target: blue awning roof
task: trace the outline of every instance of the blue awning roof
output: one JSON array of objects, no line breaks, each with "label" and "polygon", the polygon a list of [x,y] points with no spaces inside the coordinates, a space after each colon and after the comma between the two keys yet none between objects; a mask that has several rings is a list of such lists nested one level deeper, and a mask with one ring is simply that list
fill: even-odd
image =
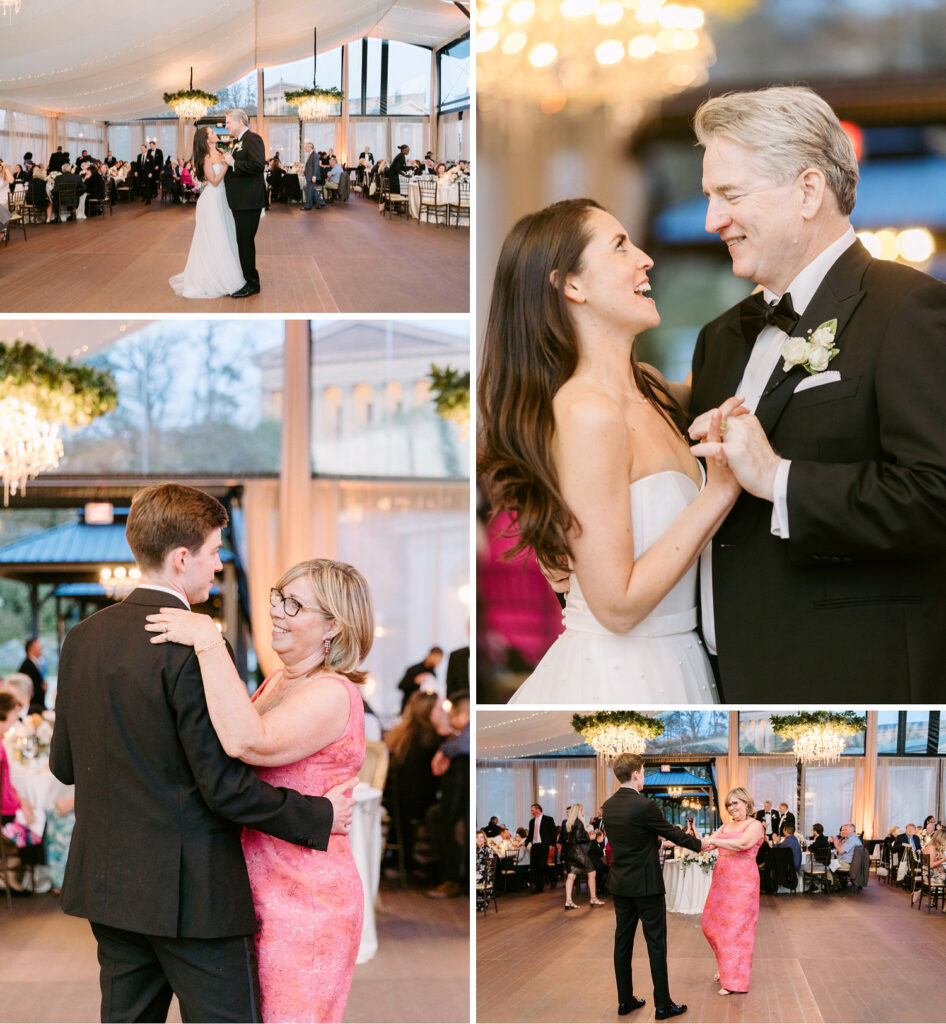
[{"label": "blue awning roof", "polygon": [[[886,227],[896,229],[918,226],[934,230],[946,229],[946,157],[927,156],[919,158],[882,160],[861,164],[856,206],[850,218],[855,230],[874,230]],[[659,242],[671,245],[708,244],[721,246],[717,235],[707,233],[704,228],[707,205],[706,197],[698,195],[669,206],[654,219],[653,233]]]},{"label": "blue awning roof", "polygon": [[[87,583],[70,583],[57,585],[53,593],[55,597],[89,598],[100,598],[106,596],[105,588],[101,584],[89,582]],[[211,590],[211,596],[220,593],[219,588],[215,583]]]},{"label": "blue awning roof", "polygon": [[694,786],[705,787],[711,785],[710,781],[699,777],[685,769],[673,769],[668,772],[653,772],[645,775],[645,787],[690,787]]},{"label": "blue awning roof", "polygon": [[[73,565],[134,564],[135,559],[125,539],[125,526],[123,522],[106,525],[90,525],[77,520],[22,539],[0,548],[0,565],[44,564],[48,565],[65,564]],[[220,551],[222,561],[231,561],[233,557],[230,552]]]}]

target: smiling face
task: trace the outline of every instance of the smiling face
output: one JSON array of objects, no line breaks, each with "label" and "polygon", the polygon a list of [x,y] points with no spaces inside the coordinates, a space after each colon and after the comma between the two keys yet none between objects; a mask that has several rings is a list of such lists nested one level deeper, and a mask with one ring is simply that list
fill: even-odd
[{"label": "smiling face", "polygon": [[340,629],[338,622],[321,611],[317,598],[307,577],[303,574],[291,580],[283,586],[282,593],[285,598],[293,598],[303,607],[293,616],[286,615],[283,603],[270,607],[272,626],[271,644],[275,653],[287,664],[294,664],[316,655],[320,657],[325,639],[335,637]]},{"label": "smiling face", "polygon": [[246,127],[240,119],[230,114],[227,114],[225,120],[226,127],[229,134],[235,138],[239,135],[242,130]]},{"label": "smiling face", "polygon": [[726,806],[727,811],[729,812],[733,821],[739,822],[747,819],[748,807],[744,801],[736,797],[731,797]]},{"label": "smiling face", "polygon": [[762,285],[780,295],[806,263],[802,210],[803,192],[799,177],[783,184],[778,183],[763,169],[757,152],[718,135],[707,142],[703,163],[703,191],[708,200],[705,230],[717,234],[726,245],[731,256],[734,274]]},{"label": "smiling face", "polygon": [[654,302],[647,293],[650,289],[647,272],[653,265],[651,258],[632,244],[620,222],[604,210],[591,208],[584,223],[590,238],[582,254],[580,271],[566,276],[566,297],[579,304],[599,324],[617,327],[634,335],[661,322]]}]

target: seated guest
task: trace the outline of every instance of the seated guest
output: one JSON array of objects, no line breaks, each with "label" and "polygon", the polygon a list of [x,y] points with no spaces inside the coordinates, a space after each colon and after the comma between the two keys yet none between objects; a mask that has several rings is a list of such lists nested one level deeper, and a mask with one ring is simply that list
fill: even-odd
[{"label": "seated guest", "polygon": [[329,159],[329,168],[326,173],[324,186],[326,190],[337,192],[343,171],[336,158],[333,154]]},{"label": "seated guest", "polygon": [[937,824],[933,815],[928,815],[923,824],[923,831],[930,835],[935,831]]},{"label": "seated guest", "polygon": [[489,820],[488,824],[484,827],[483,831],[487,838],[493,838],[499,835],[502,827],[499,825],[497,816],[492,816]]},{"label": "seated guest", "polygon": [[10,674],[0,685],[0,692],[7,692],[12,694],[20,705],[23,713],[28,713],[28,709],[33,697],[34,684],[32,680],[26,673],[16,672]]},{"label": "seated guest", "polygon": [[832,837],[830,841],[834,847],[834,856],[829,865],[830,871],[844,875],[850,873],[854,849],[862,844],[856,833],[855,826],[850,822],[841,827],[839,835]]},{"label": "seated guest", "polygon": [[33,160],[33,156],[32,152],[28,151],[24,155],[23,162],[23,166],[26,171],[28,177],[32,176],[33,169],[35,165]]},{"label": "seated guest", "polygon": [[915,823],[910,823],[906,825],[904,834],[895,837],[893,841],[893,849],[899,852],[906,846],[910,846],[917,855],[921,852],[923,845],[917,831]]},{"label": "seated guest", "polygon": [[56,178],[53,190],[52,201],[54,216],[61,216],[68,211],[61,207],[60,200],[61,191],[64,186],[76,185],[76,205],[78,205],[78,198],[85,192],[85,187],[79,175],[74,172],[72,165],[67,163],[63,166],[63,170]]},{"label": "seated guest", "polygon": [[46,220],[51,219],[48,213],[50,206],[49,197],[47,191],[47,177],[46,170],[40,165],[34,165],[27,192],[29,201],[37,211],[43,214]]},{"label": "seated guest", "polygon": [[9,206],[9,193],[14,182],[13,169],[0,158],[0,205]]},{"label": "seated guest", "polygon": [[73,795],[56,800],[54,810],[47,813],[44,841],[46,860],[53,892],[57,894],[61,891],[72,834],[75,826],[75,816],[74,809],[75,799]]},{"label": "seated guest", "polygon": [[116,166],[119,162],[115,156],[114,156],[113,152],[109,150],[106,157],[105,162],[106,166],[110,169]]},{"label": "seated guest", "polygon": [[469,166],[467,161],[463,160],[459,160],[457,164],[458,169],[461,173],[465,174],[469,174]]},{"label": "seated guest", "polygon": [[15,164],[12,169],[13,174],[14,184],[19,183],[26,184],[29,180],[30,175],[21,164]]},{"label": "seated guest", "polygon": [[197,185],[193,177],[188,162],[181,166],[180,171],[182,189],[185,193],[189,192],[192,193],[197,189]]},{"label": "seated guest", "polygon": [[478,830],[476,834],[476,859],[475,863],[476,881],[476,909],[485,911],[488,907],[490,892],[495,871],[495,855],[488,844],[486,835],[483,830]]},{"label": "seated guest", "polygon": [[374,165],[375,161],[373,153],[370,150],[366,149],[359,154],[359,159],[364,159],[368,165],[370,167]]},{"label": "seated guest", "polygon": [[83,167],[80,178],[84,184],[88,199],[97,201],[95,206],[86,208],[87,215],[94,215],[103,211],[100,204],[105,201],[105,184],[96,164],[87,162]]},{"label": "seated guest", "polygon": [[824,835],[824,827],[819,823],[815,823],[812,828],[812,836],[809,845],[809,850],[829,850],[832,846]]},{"label": "seated guest", "polygon": [[[5,825],[14,822],[19,811],[21,823],[29,827],[34,819],[34,812],[28,801],[18,795],[10,780],[10,772],[4,743],[0,742],[0,779],[2,783],[0,790],[0,824]],[[10,692],[0,692],[0,736],[17,724],[22,706],[16,696]],[[18,868],[21,862],[19,857],[12,857],[7,860],[9,868]],[[20,892],[22,888],[14,875],[10,880],[11,889]],[[33,853],[32,849],[24,852]]]},{"label": "seated guest", "polygon": [[448,182],[447,168],[445,164],[442,162],[436,165],[435,172],[439,182],[443,184]]},{"label": "seated guest", "polygon": [[946,879],[946,843],[946,831],[941,829],[935,831],[927,844],[922,850],[922,854],[929,854],[931,859],[932,882],[942,884]]},{"label": "seated guest", "polygon": [[795,834],[795,828],[794,823],[789,822],[782,825],[781,831],[782,837],[781,846],[791,849],[796,872],[800,869],[802,852],[800,844]]}]

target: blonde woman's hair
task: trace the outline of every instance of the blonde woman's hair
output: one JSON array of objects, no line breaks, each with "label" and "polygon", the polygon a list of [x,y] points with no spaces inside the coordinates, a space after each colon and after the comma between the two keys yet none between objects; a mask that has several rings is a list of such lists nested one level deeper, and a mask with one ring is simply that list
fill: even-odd
[{"label": "blonde woman's hair", "polygon": [[734,798],[745,803],[747,808],[747,817],[751,816],[754,812],[754,805],[753,798],[745,788],[741,787],[737,787],[730,790],[725,797],[724,807]]},{"label": "blonde woman's hair", "polygon": [[291,568],[280,577],[274,587],[280,591],[293,580],[305,575],[313,591],[317,603],[321,610],[336,621],[341,629],[332,640],[329,654],[320,667],[324,670],[339,673],[355,683],[362,683],[369,673],[358,668],[370,651],[374,635],[374,620],[370,592],[364,577],[351,565],[329,559],[314,559],[301,562]]},{"label": "blonde woman's hair", "polygon": [[576,820],[584,818],[584,805],[580,803],[571,804],[567,817],[566,824],[566,831],[571,832]]},{"label": "blonde woman's hair", "polygon": [[940,856],[946,855],[946,832],[942,829],[937,829],[930,838],[930,842],[936,849]]},{"label": "blonde woman's hair", "polygon": [[854,209],[859,172],[853,144],[829,104],[809,88],[792,86],[733,92],[707,100],[697,109],[694,119],[694,130],[700,145],[705,146],[714,136],[722,136],[755,152],[761,164],[777,183],[788,183],[807,168],[812,167],[822,172],[842,214],[847,215]]}]

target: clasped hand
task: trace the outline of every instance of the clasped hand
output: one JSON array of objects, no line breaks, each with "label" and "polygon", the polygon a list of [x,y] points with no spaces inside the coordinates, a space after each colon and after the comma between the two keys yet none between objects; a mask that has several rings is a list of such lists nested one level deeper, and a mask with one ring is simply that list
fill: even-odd
[{"label": "clasped hand", "polygon": [[716,843],[708,839],[705,838],[701,840],[701,852],[709,852],[717,849]]},{"label": "clasped hand", "polygon": [[739,485],[754,496],[768,500],[773,500],[775,478],[780,458],[773,450],[758,419],[747,410],[741,398],[733,397],[724,402],[718,409],[709,410],[696,418],[689,428],[689,436],[698,443],[691,448],[692,455],[706,458],[710,469],[714,463],[728,466]]}]

